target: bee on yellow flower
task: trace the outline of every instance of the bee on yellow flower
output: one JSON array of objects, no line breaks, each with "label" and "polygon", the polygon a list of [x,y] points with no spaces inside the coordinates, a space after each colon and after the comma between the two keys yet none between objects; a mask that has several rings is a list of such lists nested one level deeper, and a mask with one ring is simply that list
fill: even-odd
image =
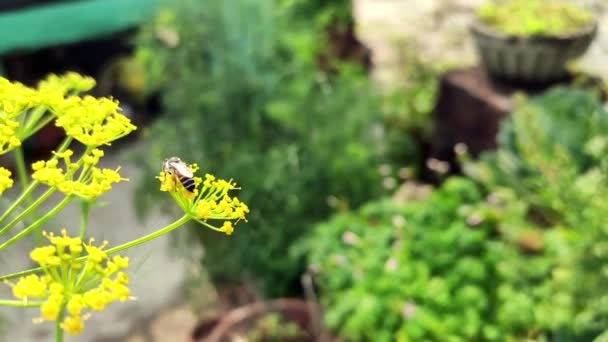
[{"label": "bee on yellow flower", "polygon": [[[194,175],[198,168],[196,164],[188,165],[176,157],[165,159],[161,172],[157,178],[160,180],[160,190],[170,193],[180,207],[194,220],[214,230],[231,235],[234,229],[234,225],[241,220],[246,221],[246,214],[250,212],[248,206],[237,198],[229,196],[229,191],[239,189],[234,182],[216,178],[212,175],[206,174],[204,180]],[[209,223],[208,220],[222,221],[222,227],[217,227]]]}]

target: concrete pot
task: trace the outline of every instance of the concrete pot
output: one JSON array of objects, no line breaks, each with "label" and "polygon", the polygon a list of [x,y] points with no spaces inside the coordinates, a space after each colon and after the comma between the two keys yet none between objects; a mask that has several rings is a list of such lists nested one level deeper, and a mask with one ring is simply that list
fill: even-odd
[{"label": "concrete pot", "polygon": [[550,82],[564,78],[567,74],[565,66],[567,62],[584,54],[595,36],[597,29],[597,22],[592,23],[575,33],[561,36],[533,36],[529,37],[511,36],[504,34],[477,21],[470,28],[478,48],[482,63],[491,76],[518,82],[539,83]]}]

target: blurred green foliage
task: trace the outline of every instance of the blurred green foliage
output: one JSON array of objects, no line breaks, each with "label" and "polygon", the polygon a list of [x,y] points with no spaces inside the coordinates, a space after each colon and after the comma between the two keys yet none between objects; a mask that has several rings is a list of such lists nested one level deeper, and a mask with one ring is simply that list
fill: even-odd
[{"label": "blurred green foliage", "polygon": [[352,8],[352,0],[279,0],[280,5],[293,8],[295,16],[295,19],[299,19],[305,22],[320,26],[322,29],[330,25],[336,25],[341,26],[349,24],[353,21]]},{"label": "blurred green foliage", "polygon": [[401,205],[389,200],[374,201],[359,210],[340,214],[317,226],[313,234],[298,244],[315,274],[328,326],[348,341],[552,341],[590,341],[606,328],[607,298],[605,287],[608,274],[607,221],[605,217],[608,194],[608,114],[594,93],[564,88],[556,88],[539,97],[531,99],[520,97],[513,113],[502,125],[498,150],[483,154],[480,160],[473,161],[462,155],[464,172],[472,179],[450,178],[427,198]]},{"label": "blurred green foliage", "polygon": [[253,342],[270,342],[275,341],[292,342],[309,340],[311,337],[309,336],[294,322],[286,320],[277,313],[270,313],[259,318],[251,329],[247,334],[247,340]]},{"label": "blurred green foliage", "polygon": [[547,330],[565,325],[572,316],[572,301],[560,280],[553,280],[553,272],[560,269],[560,255],[564,243],[557,232],[545,232],[530,227],[525,218],[526,205],[507,189],[498,190],[485,200],[479,187],[472,181],[462,178],[451,178],[426,199],[400,205],[388,200],[373,202],[354,212],[341,214],[318,226],[312,236],[300,246],[308,249],[311,269],[315,270],[328,326],[348,341],[519,341],[526,340],[545,341]]},{"label": "blurred green foliage", "polygon": [[491,27],[505,34],[520,36],[560,36],[574,33],[593,22],[593,15],[589,12],[570,3],[564,1],[546,0],[507,0],[498,2],[489,2],[481,6],[478,11],[478,15],[482,22]]},{"label": "blurred green foliage", "polygon": [[574,89],[556,88],[541,96],[530,100],[521,99],[510,119],[504,122],[500,138],[500,147],[497,151],[485,154],[480,162],[467,164],[464,170],[490,188],[505,186],[512,188],[519,198],[529,204],[528,216],[530,221],[547,229],[562,228],[567,242],[568,263],[564,268],[564,273],[572,275],[571,292],[575,305],[575,313],[567,330],[558,332],[568,341],[588,341],[592,335],[604,329],[608,321],[606,302],[608,298],[605,289],[608,273],[608,250],[605,246],[608,240],[608,222],[605,218],[608,194],[608,113],[595,93]]},{"label": "blurred green foliage", "polygon": [[[248,203],[252,211],[247,224],[240,225],[230,239],[198,230],[196,235],[206,248],[204,263],[216,281],[231,283],[251,279],[268,296],[279,296],[300,290],[299,277],[304,268],[303,256],[289,252],[291,244],[305,234],[311,225],[337,211],[356,207],[387,192],[381,180],[392,175],[378,173],[380,166],[388,164],[389,148],[402,149],[400,145],[388,146],[384,121],[392,112],[383,105],[383,96],[374,88],[365,72],[357,65],[338,63],[338,73],[326,73],[317,66],[317,53],[326,46],[324,29],[303,19],[300,9],[305,2],[241,0],[205,2],[182,0],[169,3],[156,22],[143,31],[139,39],[136,59],[145,66],[148,91],[160,89],[166,114],[147,131],[154,145],[140,159],[147,172],[143,175],[137,201],[141,211],[158,205],[159,196],[154,178],[164,157],[176,155],[187,161],[196,161],[203,169],[222,177],[235,179],[242,188],[238,198]],[[158,33],[174,32],[179,36],[179,43],[168,47]],[[414,145],[401,161],[419,158]]]}]

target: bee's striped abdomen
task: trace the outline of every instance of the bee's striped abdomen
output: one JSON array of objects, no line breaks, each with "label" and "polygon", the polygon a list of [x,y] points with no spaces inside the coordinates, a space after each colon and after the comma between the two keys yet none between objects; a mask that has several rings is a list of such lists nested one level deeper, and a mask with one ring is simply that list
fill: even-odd
[{"label": "bee's striped abdomen", "polygon": [[181,183],[187,191],[194,192],[195,187],[196,187],[194,179],[190,177],[182,176],[178,178],[179,179]]}]

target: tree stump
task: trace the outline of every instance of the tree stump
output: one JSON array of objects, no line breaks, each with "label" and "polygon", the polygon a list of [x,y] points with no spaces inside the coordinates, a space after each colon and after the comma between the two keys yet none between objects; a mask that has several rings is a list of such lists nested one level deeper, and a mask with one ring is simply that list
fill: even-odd
[{"label": "tree stump", "polygon": [[477,156],[483,151],[496,148],[496,138],[501,122],[513,108],[512,94],[520,91],[528,95],[534,95],[542,92],[556,83],[527,85],[510,83],[506,81],[490,78],[480,66],[451,70],[443,75],[440,80],[439,93],[433,116],[433,131],[431,139],[431,157],[437,159],[448,162],[452,172],[459,170],[455,160],[454,145],[464,142],[472,156]]}]

